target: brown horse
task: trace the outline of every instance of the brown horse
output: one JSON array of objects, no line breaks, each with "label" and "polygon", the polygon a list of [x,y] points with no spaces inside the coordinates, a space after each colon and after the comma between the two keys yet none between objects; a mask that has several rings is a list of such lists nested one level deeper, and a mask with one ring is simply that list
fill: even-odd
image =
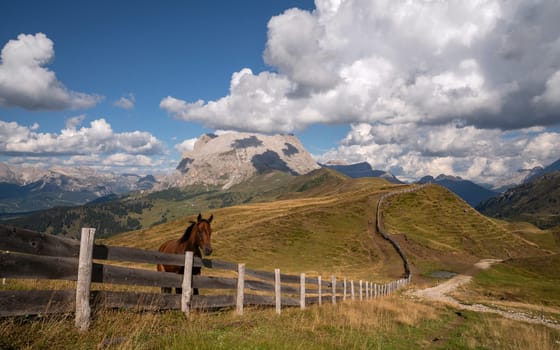
[{"label": "brown horse", "polygon": [[[165,242],[160,246],[159,251],[164,253],[185,254],[186,251],[193,251],[194,255],[201,258],[202,256],[200,249],[203,249],[205,255],[211,255],[212,251],[211,242],[211,235],[212,231],[210,225],[214,216],[212,215],[207,219],[203,219],[200,213],[196,222],[191,221],[191,225],[187,227],[183,236],[178,239]],[[157,270],[159,271],[174,272],[180,274],[184,274],[184,266],[167,265],[157,264]],[[192,275],[200,275],[201,267],[192,267]],[[162,290],[163,293],[171,293],[171,288],[163,287]],[[180,288],[176,288],[176,293],[181,295],[182,289]],[[198,295],[198,289],[194,287],[193,292],[194,295]]]}]

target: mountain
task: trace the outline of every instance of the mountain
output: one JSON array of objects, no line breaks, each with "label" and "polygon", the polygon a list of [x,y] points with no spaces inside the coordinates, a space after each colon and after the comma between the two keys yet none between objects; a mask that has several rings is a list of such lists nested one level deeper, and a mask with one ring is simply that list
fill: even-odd
[{"label": "mountain", "polygon": [[446,188],[453,192],[470,205],[474,207],[480,203],[498,195],[499,193],[485,188],[468,180],[465,180],[459,177],[450,176],[441,174],[435,178],[431,176],[425,176],[417,182],[421,184],[428,183],[434,183]]},{"label": "mountain", "polygon": [[319,168],[319,166],[294,135],[265,135],[261,134],[232,132],[218,135],[210,134],[204,134],[195,142],[193,150],[185,151],[177,167],[180,176],[171,177],[171,186],[182,186],[200,184],[220,186],[226,189],[243,182],[258,174],[264,174],[275,170],[295,175],[302,175]]},{"label": "mountain", "polygon": [[477,208],[480,212],[493,217],[517,221],[527,221],[541,228],[548,228],[556,225],[560,225],[560,171],[549,173],[534,178],[528,182],[508,190],[500,196],[490,199],[485,202],[480,204]]},{"label": "mountain", "polygon": [[532,173],[528,176],[524,182],[529,182],[536,178],[546,174],[552,173],[560,171],[560,159],[543,168],[541,167],[534,168]]},{"label": "mountain", "polygon": [[142,177],[138,175],[128,174],[99,173],[89,168],[84,167],[78,168],[70,168],[56,167],[46,170],[36,167],[18,167],[0,163],[0,214],[35,211],[58,206],[64,206],[81,205],[110,194],[121,194],[136,190],[147,190],[153,188],[157,181],[152,175]]},{"label": "mountain", "polygon": [[539,166],[535,167],[531,169],[520,169],[515,173],[510,176],[495,183],[491,186],[493,190],[502,193],[513,187],[529,182],[534,179],[545,174],[560,171],[560,159],[545,167]]},{"label": "mountain", "polygon": [[366,162],[363,162],[351,164],[339,164],[331,162],[324,164],[320,165],[337,171],[352,178],[375,177],[382,178],[392,183],[398,184],[402,184],[404,183],[389,172],[384,171],[380,170],[373,170],[370,164]]}]

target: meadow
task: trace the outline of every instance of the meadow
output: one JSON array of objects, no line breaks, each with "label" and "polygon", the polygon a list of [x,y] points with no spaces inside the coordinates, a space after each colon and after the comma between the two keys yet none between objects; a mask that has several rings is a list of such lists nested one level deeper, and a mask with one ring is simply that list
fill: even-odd
[{"label": "meadow", "polygon": [[[120,349],[396,349],[428,348],[479,349],[557,349],[560,345],[560,330],[507,319],[495,314],[457,310],[446,305],[412,298],[404,291],[392,296],[368,301],[349,301],[335,305],[312,306],[305,309],[285,308],[280,316],[265,308],[249,308],[239,317],[231,309],[212,312],[194,312],[189,320],[179,312],[134,312],[126,310],[99,310],[95,312],[91,329],[83,334],[74,329],[73,315],[41,316],[4,319],[0,321],[0,349],[99,349],[103,348]],[[213,259],[247,263],[248,268],[267,270],[278,268],[287,273],[330,274],[382,282],[403,276],[402,262],[390,244],[374,231],[376,204],[381,195],[402,188],[378,179],[344,179],[328,171],[317,176],[300,179],[276,196],[275,200],[214,209]],[[558,273],[550,264],[557,262],[558,246],[555,231],[542,231],[526,225],[515,226],[482,216],[448,191],[436,186],[429,186],[421,191],[391,198],[384,210],[385,225],[394,235],[410,258],[414,275],[412,289],[437,284],[442,279],[431,276],[438,271],[475,274],[473,282],[457,291],[455,297],[465,302],[501,303],[502,307],[538,310],[555,319],[560,313]],[[187,216],[149,228],[122,234],[100,241],[109,244],[155,249],[166,239],[180,236],[192,217]],[[488,270],[476,273],[472,269],[472,263],[488,256],[505,260]],[[22,288],[32,282],[8,281],[6,288]]]}]

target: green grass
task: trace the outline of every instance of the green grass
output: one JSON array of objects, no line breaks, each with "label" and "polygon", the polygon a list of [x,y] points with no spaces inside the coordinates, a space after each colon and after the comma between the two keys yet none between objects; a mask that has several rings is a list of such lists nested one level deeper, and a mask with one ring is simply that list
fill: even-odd
[{"label": "green grass", "polygon": [[384,207],[386,228],[392,233],[402,233],[427,248],[443,252],[463,252],[479,258],[506,258],[524,255],[532,255],[542,253],[539,249],[528,244],[519,237],[513,234],[501,223],[483,216],[458,198],[451,192],[442,187],[433,185],[416,192],[390,197]]},{"label": "green grass", "polygon": [[560,257],[557,253],[556,255],[519,259],[513,259],[497,265],[490,269],[481,272],[474,277],[473,282],[469,289],[478,293],[479,298],[492,299],[509,302],[518,302],[536,305],[560,307],[560,301]]}]

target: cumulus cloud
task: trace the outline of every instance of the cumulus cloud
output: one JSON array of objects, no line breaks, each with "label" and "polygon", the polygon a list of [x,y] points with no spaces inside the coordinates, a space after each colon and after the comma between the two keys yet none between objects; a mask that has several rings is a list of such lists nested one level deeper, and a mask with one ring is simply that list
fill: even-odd
[{"label": "cumulus cloud", "polygon": [[78,109],[91,108],[104,98],[98,95],[72,91],[66,88],[56,77],[55,73],[44,67],[54,59],[54,44],[44,33],[38,33],[34,35],[19,34],[16,40],[11,40],[5,44],[1,52],[0,75],[0,106],[9,107],[19,107],[30,110],[45,110]]},{"label": "cumulus cloud", "polygon": [[[545,163],[552,158],[541,154],[535,156],[522,149],[534,143],[546,148],[550,144],[537,134],[520,132],[535,127],[549,127],[560,123],[560,28],[557,23],[560,13],[559,1],[488,0],[466,1],[316,0],[314,12],[291,8],[268,22],[268,38],[263,57],[273,70],[255,73],[246,68],[232,74],[228,95],[214,101],[185,101],[171,95],[161,100],[160,107],[180,119],[199,122],[214,128],[267,132],[293,132],[315,123],[337,124],[351,123],[355,126],[346,141],[361,138],[366,142],[343,144],[337,152],[345,154],[348,160],[368,159],[383,169],[390,167],[412,176],[440,171],[480,178],[499,175],[525,163]],[[500,154],[513,147],[520,154],[501,161]],[[363,128],[371,129],[361,134]]]},{"label": "cumulus cloud", "polygon": [[514,172],[520,169],[530,169],[536,166],[549,164],[557,160],[560,147],[560,133],[544,132],[539,128],[534,128],[503,132],[497,129],[479,129],[473,126],[463,126],[456,123],[434,126],[419,126],[412,123],[396,125],[360,123],[352,125],[351,131],[338,147],[318,156],[320,162],[325,162],[334,159],[345,159],[351,162],[368,161],[374,168],[388,170],[405,180],[415,180],[426,175],[451,174],[483,183],[496,183],[511,177]]},{"label": "cumulus cloud", "polygon": [[83,121],[86,117],[86,115],[80,115],[72,117],[71,117],[66,120],[66,129],[74,129],[80,125],[81,125]]},{"label": "cumulus cloud", "polygon": [[47,157],[52,156],[89,156],[94,155],[108,157],[113,157],[117,154],[125,154],[133,156],[151,156],[165,153],[165,148],[162,142],[148,132],[138,131],[118,133],[114,132],[110,124],[104,119],[98,119],[91,122],[89,127],[76,128],[76,119],[71,119],[66,128],[57,133],[40,133],[35,128],[20,125],[15,122],[8,122],[0,121],[0,155],[15,156]]},{"label": "cumulus cloud", "polygon": [[113,105],[119,108],[130,110],[134,108],[135,104],[135,98],[134,94],[131,93],[126,96],[123,96],[118,100],[113,103]]},{"label": "cumulus cloud", "polygon": [[192,139],[187,139],[180,143],[175,145],[175,149],[180,152],[188,151],[192,151],[197,140],[197,138],[190,138]]},{"label": "cumulus cloud", "polygon": [[560,14],[560,4],[552,0],[535,2],[490,0],[470,1],[367,1],[353,0],[339,1],[317,0],[314,12],[291,9],[271,19],[268,24],[268,40],[264,54],[265,62],[276,68],[277,73],[263,72],[256,74],[245,68],[232,75],[229,95],[218,100],[187,102],[174,97],[162,99],[161,107],[180,118],[204,123],[208,126],[270,132],[302,129],[311,123],[382,122],[404,122],[444,124],[457,119],[480,128],[513,129],[560,123],[560,114],[557,108],[546,113],[537,113],[535,102],[557,103],[558,77],[554,76],[560,56],[560,30],[555,21]]}]

